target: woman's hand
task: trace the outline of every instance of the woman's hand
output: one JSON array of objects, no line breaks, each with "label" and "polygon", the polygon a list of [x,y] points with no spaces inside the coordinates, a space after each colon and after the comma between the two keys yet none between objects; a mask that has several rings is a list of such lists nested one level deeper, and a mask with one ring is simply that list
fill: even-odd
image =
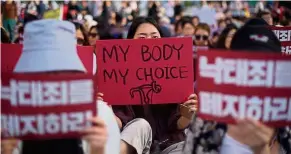
[{"label": "woman's hand", "polygon": [[99,100],[103,101],[103,98],[104,94],[102,93],[97,93],[97,100]]},{"label": "woman's hand", "polygon": [[1,141],[1,154],[12,154],[14,150],[14,149],[18,147],[18,144],[19,140],[15,139],[5,139]]},{"label": "woman's hand", "polygon": [[193,112],[197,111],[198,102],[198,98],[196,94],[191,94],[188,98],[188,100],[182,104],[186,106]]},{"label": "woman's hand", "polygon": [[91,153],[102,153],[100,154],[104,153],[104,151],[108,136],[107,130],[105,124],[103,120],[97,117],[95,117],[88,120],[93,123],[93,126],[89,128],[87,128],[81,131],[82,134],[84,135],[83,138],[85,140],[89,143],[91,149]]},{"label": "woman's hand", "polygon": [[268,149],[270,142],[274,139],[275,133],[275,129],[274,129],[270,127],[266,126],[258,121],[250,119],[246,118],[248,119],[237,120],[237,124],[235,125],[228,125],[228,129],[227,133],[233,138],[239,142],[243,144],[247,145],[253,150],[255,154],[260,153],[263,151],[266,151],[266,146]]},{"label": "woman's hand", "polygon": [[192,115],[197,111],[198,101],[197,96],[196,94],[192,94],[188,97],[187,101],[182,104],[181,103],[181,107],[180,114],[185,117],[189,118],[189,116],[192,117]]},{"label": "woman's hand", "polygon": [[187,101],[180,105],[180,111],[181,117],[178,119],[177,124],[178,129],[182,130],[188,127],[190,123],[194,113],[196,112],[198,103],[197,96],[196,94],[192,94],[188,97]]}]

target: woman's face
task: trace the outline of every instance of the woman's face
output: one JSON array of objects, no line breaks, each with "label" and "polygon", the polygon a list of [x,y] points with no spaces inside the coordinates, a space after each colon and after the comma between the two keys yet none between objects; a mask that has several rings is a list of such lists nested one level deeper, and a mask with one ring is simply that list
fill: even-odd
[{"label": "woman's face", "polygon": [[100,39],[99,33],[98,32],[96,28],[93,28],[89,33],[89,43],[92,47],[93,46],[97,43],[95,42]]},{"label": "woman's face", "polygon": [[79,45],[83,45],[85,41],[84,35],[83,34],[81,30],[79,29],[76,30],[76,37],[78,46]]},{"label": "woman's face", "polygon": [[146,39],[157,38],[161,38],[161,36],[157,28],[151,24],[147,23],[144,23],[140,25],[137,29],[133,38],[134,39]]},{"label": "woman's face", "polygon": [[183,33],[182,31],[183,35],[184,36],[191,36],[192,37],[194,33],[194,28],[190,23],[186,23],[183,28]]},{"label": "woman's face", "polygon": [[230,30],[226,37],[225,44],[226,49],[230,49],[231,42],[236,31],[237,30],[233,29],[231,30]]},{"label": "woman's face", "polygon": [[195,34],[195,45],[198,46],[208,46],[209,35],[208,31],[207,31],[203,29],[198,29]]}]

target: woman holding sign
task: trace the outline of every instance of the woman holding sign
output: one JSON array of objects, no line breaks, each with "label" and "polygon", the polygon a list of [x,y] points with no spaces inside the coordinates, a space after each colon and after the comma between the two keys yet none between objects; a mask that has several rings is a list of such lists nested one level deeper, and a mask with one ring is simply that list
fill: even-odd
[{"label": "woman holding sign", "polygon": [[[14,106],[18,107],[18,112],[14,111],[14,121],[13,125],[8,124],[12,121],[5,117],[11,116],[11,112],[6,110],[6,116],[2,110],[1,118],[2,122],[1,127],[1,132],[3,136],[10,137],[26,138],[22,142],[13,140],[2,141],[1,148],[1,153],[11,154],[17,145],[20,150],[15,153],[28,154],[119,154],[120,138],[119,129],[112,111],[107,104],[102,101],[95,102],[94,96],[92,96],[95,92],[92,87],[93,77],[83,80],[79,78],[75,80],[70,80],[81,76],[86,76],[86,70],[76,51],[75,26],[71,23],[66,21],[52,20],[39,20],[28,24],[25,28],[24,36],[29,38],[24,41],[22,54],[13,71],[34,81],[23,82],[15,80],[18,96],[12,96],[13,100],[17,100]],[[25,97],[26,114],[20,113],[23,106],[22,103]],[[69,80],[60,80],[55,78],[52,82],[52,77],[60,77],[62,76],[68,77]],[[37,91],[30,87],[37,81],[38,85]],[[90,105],[86,110],[80,103]],[[86,80],[89,86],[83,87]],[[72,112],[63,108],[71,108]],[[12,104],[10,99],[7,104]],[[64,86],[58,86],[62,82]],[[23,87],[21,83],[28,85]],[[10,81],[15,79],[8,78]],[[59,40],[67,40],[63,42]],[[67,135],[66,138],[62,135]],[[94,115],[96,112],[98,116]]]},{"label": "woman holding sign", "polygon": [[[250,117],[243,119],[236,119],[236,124],[228,124],[204,120],[199,117],[195,117],[190,127],[184,150],[184,154],[209,154],[207,153],[216,154],[287,154],[291,153],[291,127],[287,125],[282,128],[277,128],[266,125],[259,121],[252,119],[254,117]],[[277,53],[281,53],[281,46],[279,41],[271,30],[267,28],[267,23],[259,19],[251,19],[240,29],[237,32],[234,36],[231,45],[231,50],[243,50],[257,52],[261,51]],[[258,36],[254,40],[254,36]]]},{"label": "woman holding sign", "polygon": [[[196,95],[192,94],[181,106],[181,110],[179,110],[180,106],[176,104],[158,105],[130,106],[113,106],[113,109],[116,115],[122,131],[121,136],[122,141],[121,148],[122,154],[148,154],[149,152],[163,154],[172,154],[181,153],[185,137],[184,129],[188,127],[191,117],[196,109],[197,99]],[[134,20],[128,32],[128,39],[149,39],[162,38],[163,36],[160,28],[154,19],[150,18],[140,17]]]}]

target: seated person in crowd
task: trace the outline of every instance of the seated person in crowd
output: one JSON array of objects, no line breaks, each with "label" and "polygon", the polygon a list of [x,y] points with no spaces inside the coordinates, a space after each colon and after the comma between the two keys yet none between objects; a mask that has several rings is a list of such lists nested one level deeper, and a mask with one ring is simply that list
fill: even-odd
[{"label": "seated person in crowd", "polygon": [[[169,154],[180,153],[182,149],[185,138],[184,130],[188,127],[191,118],[196,108],[195,104],[197,103],[196,95],[193,94],[182,104],[188,108],[188,114],[190,114],[187,118],[181,115],[181,113],[179,109],[180,105],[176,104],[151,105],[135,106],[112,106],[117,118],[121,131],[121,154],[146,154],[154,152],[160,154]],[[159,38],[163,37],[163,35],[160,28],[155,20],[151,18],[139,17],[134,20],[129,30],[127,39],[142,39]]]},{"label": "seated person in crowd", "polygon": [[[185,154],[261,154],[287,154],[291,153],[291,127],[287,126],[284,128],[280,128],[276,129],[265,125],[257,121],[250,118],[237,120],[237,124],[227,124],[204,120],[198,117],[194,117],[189,130],[183,152]],[[279,41],[273,32],[268,28],[268,24],[261,19],[250,19],[246,24],[237,31],[233,38],[230,48],[231,49],[236,51],[243,50],[255,52],[261,51],[277,53],[281,53],[281,46]],[[266,36],[269,40],[266,42],[258,41],[249,39],[251,35]]]},{"label": "seated person in crowd", "polygon": [[[76,47],[77,43],[75,35],[76,30],[73,24],[67,21],[51,20],[39,20],[27,24],[25,27],[24,36],[23,49],[22,54],[14,70],[15,73],[44,74],[51,75],[74,74],[85,73],[87,72],[77,53]],[[83,134],[82,139],[60,139],[38,140],[27,140],[20,142],[16,140],[6,140],[2,141],[1,146],[2,154],[20,153],[23,154],[119,154],[120,148],[120,132],[111,108],[107,104],[102,101],[98,101],[98,108],[96,105],[98,116],[87,119],[94,124],[91,128],[86,128],[79,133]],[[52,42],[49,44],[45,43],[47,42]],[[31,39],[24,39],[28,37]]]}]

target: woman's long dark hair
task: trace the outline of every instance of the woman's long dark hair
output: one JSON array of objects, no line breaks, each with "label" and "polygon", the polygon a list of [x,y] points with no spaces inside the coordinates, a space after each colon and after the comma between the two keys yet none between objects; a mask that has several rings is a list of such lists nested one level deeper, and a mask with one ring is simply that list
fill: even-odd
[{"label": "woman's long dark hair", "polygon": [[108,30],[108,28],[106,29],[101,28],[103,27],[96,26],[92,26],[89,31],[90,33],[94,28],[98,33],[101,41],[102,40],[106,40],[113,39],[115,38],[111,36]]},{"label": "woman's long dark hair", "polygon": [[230,31],[235,29],[235,30],[239,29],[233,24],[229,24],[221,33],[218,39],[217,43],[215,47],[219,49],[226,49],[225,43],[227,36],[228,35]]},{"label": "woman's long dark hair", "polygon": [[159,32],[162,38],[163,36],[163,34],[161,29],[157,22],[151,17],[138,17],[134,19],[128,31],[127,39],[133,39],[134,36],[138,27],[142,24],[146,23],[151,24],[155,27],[156,27]]},{"label": "woman's long dark hair", "polygon": [[10,39],[8,34],[6,30],[2,27],[1,28],[1,43],[10,43]]}]

